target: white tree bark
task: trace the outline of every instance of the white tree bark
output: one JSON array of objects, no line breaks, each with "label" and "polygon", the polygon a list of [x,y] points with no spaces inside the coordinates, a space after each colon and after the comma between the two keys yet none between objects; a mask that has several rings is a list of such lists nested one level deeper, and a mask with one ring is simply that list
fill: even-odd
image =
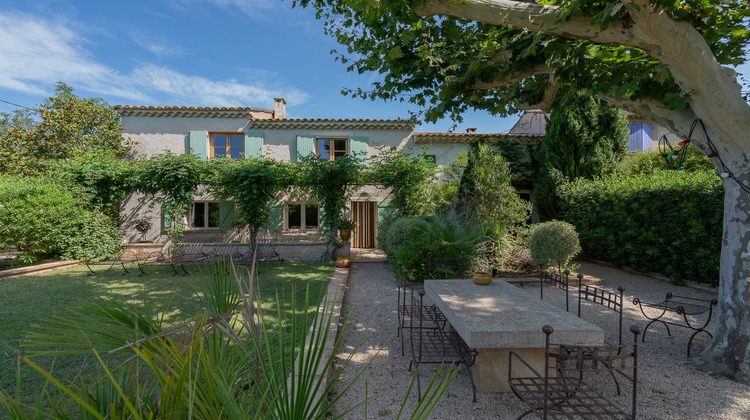
[{"label": "white tree bark", "polygon": [[[588,17],[574,16],[564,22],[554,23],[558,7],[510,0],[426,0],[414,10],[422,16],[447,15],[529,31],[543,31],[547,34],[602,43],[636,47],[645,51],[665,64],[682,90],[690,94],[689,108],[685,110],[670,110],[663,103],[653,100],[635,102],[625,98],[604,98],[624,109],[667,127],[685,139],[694,120],[699,117],[710,128],[709,134],[722,159],[739,181],[750,185],[750,107],[743,99],[735,71],[720,66],[700,33],[689,24],[671,19],[660,9],[652,7],[648,0],[627,0],[641,9],[629,13],[629,20],[613,23],[605,30],[590,26]],[[750,384],[750,196],[731,178],[724,182],[725,194],[723,239],[721,255],[719,301],[714,338],[709,346],[696,360],[697,366]],[[693,134],[693,141],[703,152],[708,152],[705,136],[701,132]],[[507,84],[512,78],[496,81],[496,85]],[[711,160],[720,172],[718,158]]]}]

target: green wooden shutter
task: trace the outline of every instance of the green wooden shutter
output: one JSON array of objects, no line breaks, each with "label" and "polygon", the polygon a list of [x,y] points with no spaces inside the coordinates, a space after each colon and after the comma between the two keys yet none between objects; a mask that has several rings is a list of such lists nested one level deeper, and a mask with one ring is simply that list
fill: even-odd
[{"label": "green wooden shutter", "polygon": [[208,131],[189,131],[189,148],[188,153],[196,155],[202,160],[206,160],[208,155]]},{"label": "green wooden shutter", "polygon": [[395,210],[390,201],[382,201],[377,203],[377,207],[378,207],[377,211],[378,225],[382,223],[383,218],[388,215]]},{"label": "green wooden shutter", "polygon": [[234,214],[234,203],[229,201],[221,200],[219,203],[220,225],[220,230],[233,230],[232,221]]},{"label": "green wooden shutter", "polygon": [[172,214],[167,211],[168,203],[169,205],[169,200],[165,200],[162,204],[162,230],[165,231],[169,231],[171,227],[172,219]]},{"label": "green wooden shutter", "polygon": [[263,153],[264,139],[263,132],[246,132],[245,135],[244,147],[245,149],[244,154],[244,158],[259,158],[263,157]]},{"label": "green wooden shutter", "polygon": [[350,154],[355,155],[362,163],[367,164],[368,162],[368,143],[369,145],[368,137],[364,136],[352,136],[350,139],[350,146],[349,148]]},{"label": "green wooden shutter", "polygon": [[268,221],[267,228],[268,230],[278,232],[283,230],[284,225],[283,202],[268,202]]},{"label": "green wooden shutter", "polygon": [[292,158],[292,162],[297,162],[298,156],[303,156],[314,155],[315,151],[314,136],[308,135],[298,135],[296,138],[296,154]]}]

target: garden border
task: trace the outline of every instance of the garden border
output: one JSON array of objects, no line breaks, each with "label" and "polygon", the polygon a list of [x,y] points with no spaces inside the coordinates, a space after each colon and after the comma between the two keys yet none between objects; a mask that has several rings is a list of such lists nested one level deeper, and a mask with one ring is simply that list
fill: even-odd
[{"label": "garden border", "polygon": [[82,262],[78,260],[69,260],[65,261],[60,261],[17,268],[4,270],[0,270],[0,282],[18,278],[33,274],[40,274],[49,272],[59,268],[70,268],[77,265],[80,265]]},{"label": "garden border", "polygon": [[[619,266],[608,262],[591,259],[581,259],[581,261],[586,261],[607,267],[611,267],[631,273],[645,276],[666,282],[671,284],[671,280],[667,277],[659,273],[653,272],[642,272],[629,267]],[[682,279],[683,285],[694,289],[714,293],[718,293],[718,287],[711,287],[711,286],[693,281]]]}]

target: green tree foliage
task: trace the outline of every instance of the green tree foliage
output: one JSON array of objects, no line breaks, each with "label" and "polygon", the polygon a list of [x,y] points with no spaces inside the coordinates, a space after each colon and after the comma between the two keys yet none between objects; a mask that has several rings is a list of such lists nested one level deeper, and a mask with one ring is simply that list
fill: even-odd
[{"label": "green tree foliage", "polygon": [[377,154],[371,158],[373,168],[369,175],[370,182],[380,185],[391,190],[390,197],[391,203],[397,210],[399,216],[405,216],[422,214],[426,211],[424,198],[431,181],[435,175],[435,169],[428,166],[424,158],[424,153],[417,155],[412,154],[410,150],[401,150],[391,147],[389,148],[381,148]]},{"label": "green tree foliage", "polygon": [[0,138],[0,173],[13,174],[37,174],[47,172],[46,166],[49,161],[67,159],[86,151],[98,151],[110,153],[117,157],[123,157],[130,152],[131,144],[123,140],[121,134],[123,130],[119,116],[114,109],[101,99],[89,98],[81,98],[73,94],[73,89],[63,83],[58,83],[54,96],[47,99],[39,108],[41,120],[38,124],[32,125],[26,120],[15,121],[8,132]]},{"label": "green tree foliage", "polygon": [[218,172],[211,182],[213,190],[221,197],[232,201],[239,209],[242,222],[249,227],[253,239],[259,230],[267,225],[268,217],[268,204],[278,192],[290,187],[295,181],[295,169],[292,164],[276,162],[269,159],[245,159],[241,160],[214,160],[209,163],[219,163]]},{"label": "green tree foliage", "polygon": [[170,152],[167,152],[139,161],[134,176],[135,189],[152,198],[159,197],[163,205],[163,213],[170,216],[170,236],[177,242],[183,233],[182,218],[188,211],[200,185],[209,180],[210,172],[205,161],[200,160],[196,155],[189,154],[175,155]]},{"label": "green tree foliage", "polygon": [[458,191],[459,196],[458,209],[461,213],[465,214],[481,226],[487,235],[497,235],[512,230],[525,223],[530,211],[530,205],[519,197],[516,190],[511,186],[511,179],[510,166],[500,153],[492,151],[487,145],[480,143],[473,143],[468,154],[468,161],[460,180]]},{"label": "green tree foliage", "polygon": [[122,233],[114,222],[93,211],[88,210],[81,193],[66,186],[57,179],[13,176],[0,176],[0,249],[7,246],[14,246],[22,252],[21,261],[33,262],[43,258],[57,258],[91,260],[98,260],[113,256],[122,248]]},{"label": "green tree foliage", "polygon": [[559,272],[562,272],[564,266],[566,266],[571,258],[575,256],[581,249],[578,235],[575,228],[572,224],[562,221],[553,220],[535,225],[529,238],[529,246],[532,259],[537,264],[548,266],[552,263],[556,264]]},{"label": "green tree foliage", "polygon": [[580,178],[561,188],[561,208],[564,219],[576,226],[580,236],[584,256],[640,270],[663,273],[679,283],[683,279],[714,284],[718,278],[720,250],[722,239],[723,192],[721,179],[712,171],[697,171],[691,172],[670,170],[630,176],[617,174],[592,180]]},{"label": "green tree foliage", "polygon": [[34,117],[36,111],[28,109],[22,109],[18,110],[14,110],[12,113],[0,112],[0,138],[9,133],[12,129],[16,128],[28,130],[32,130],[37,123]]},{"label": "green tree foliage", "polygon": [[[334,52],[349,71],[361,73],[377,72],[384,78],[365,89],[344,90],[353,97],[405,101],[426,108],[423,119],[433,122],[447,115],[461,122],[461,114],[468,109],[484,109],[498,115],[510,115],[522,109],[524,105],[542,103],[552,73],[560,94],[585,88],[593,94],[633,100],[654,98],[673,108],[685,108],[690,94],[678,86],[668,65],[636,45],[628,45],[627,27],[634,23],[629,14],[639,11],[633,3],[582,1],[570,2],[555,0],[546,2],[538,7],[524,7],[525,2],[511,2],[494,7],[486,1],[486,10],[465,2],[445,2],[434,0],[385,0],[376,2],[352,0],[295,0],[295,4],[316,8],[318,18],[324,21],[325,31],[344,47]],[[670,20],[684,22],[698,30],[720,64],[739,64],[744,63],[745,47],[750,39],[746,20],[750,12],[746,1],[691,0],[679,2],[658,2],[653,5]],[[609,31],[623,30],[607,42],[599,39],[609,35]],[[509,9],[514,15],[501,19]]]},{"label": "green tree foliage", "polygon": [[543,220],[555,218],[557,214],[557,206],[556,189],[564,179],[589,178],[606,173],[611,172],[627,153],[629,132],[627,114],[619,109],[583,92],[575,92],[567,95],[552,111],[547,125],[545,138],[536,154],[539,167],[535,191],[537,205],[540,216]]},{"label": "green tree foliage", "polygon": [[339,224],[348,200],[355,187],[362,184],[362,175],[364,167],[360,158],[353,155],[338,156],[334,161],[320,159],[313,155],[299,157],[299,172],[297,186],[310,194],[321,206],[322,227],[328,232],[329,243],[335,239],[335,229]]},{"label": "green tree foliage", "polygon": [[83,151],[68,159],[53,162],[51,167],[53,172],[67,183],[79,186],[82,192],[84,201],[91,204],[93,208],[102,211],[115,221],[119,218],[120,203],[126,196],[134,191],[135,185],[134,175],[137,161],[125,161],[109,152],[94,150],[92,151]]},{"label": "green tree foliage", "polygon": [[[616,172],[625,175],[629,175],[644,174],[662,170],[675,169],[675,164],[671,158],[667,161],[658,150],[650,150],[626,155],[621,162],[617,165]],[[689,172],[698,170],[703,171],[712,171],[714,168],[710,161],[696,148],[691,146],[687,149],[685,161],[682,164],[683,170]]]},{"label": "green tree foliage", "polygon": [[459,187],[462,175],[468,163],[468,153],[465,151],[461,151],[452,162],[442,169],[440,182],[433,185],[430,199],[432,203],[434,213],[445,213],[452,209],[458,201],[458,195]]}]

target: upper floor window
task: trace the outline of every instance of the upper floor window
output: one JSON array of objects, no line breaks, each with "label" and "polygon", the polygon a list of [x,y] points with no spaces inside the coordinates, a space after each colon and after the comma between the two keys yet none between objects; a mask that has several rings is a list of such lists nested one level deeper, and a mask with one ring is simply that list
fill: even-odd
[{"label": "upper floor window", "polygon": [[244,144],[245,136],[241,133],[212,133],[210,137],[210,158],[219,158],[228,157],[234,159],[241,159],[245,153]]},{"label": "upper floor window", "polygon": [[190,221],[190,228],[200,229],[203,228],[220,228],[220,204],[217,202],[194,202],[191,211],[188,216],[188,220]]},{"label": "upper floor window", "polygon": [[336,157],[348,155],[348,138],[315,138],[315,151],[318,158],[326,160],[335,160]]}]

